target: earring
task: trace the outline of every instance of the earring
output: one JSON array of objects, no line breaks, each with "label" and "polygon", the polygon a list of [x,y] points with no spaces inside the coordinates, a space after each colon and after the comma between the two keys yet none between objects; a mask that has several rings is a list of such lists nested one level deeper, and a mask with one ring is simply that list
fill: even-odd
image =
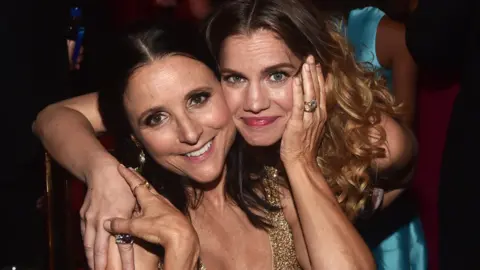
[{"label": "earring", "polygon": [[143,169],[144,165],[146,161],[146,156],[143,150],[144,149],[141,149],[138,157],[139,166],[136,168],[134,169],[139,173],[141,173]]}]

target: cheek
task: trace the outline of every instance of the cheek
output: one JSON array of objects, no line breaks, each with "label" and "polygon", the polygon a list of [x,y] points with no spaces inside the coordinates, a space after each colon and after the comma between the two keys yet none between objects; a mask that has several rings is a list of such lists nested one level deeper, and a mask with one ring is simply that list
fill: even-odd
[{"label": "cheek", "polygon": [[142,142],[145,149],[154,160],[158,163],[162,163],[162,159],[163,160],[168,157],[169,153],[176,152],[173,148],[176,144],[175,143],[176,139],[173,135],[168,132],[152,131],[147,132],[141,132]]},{"label": "cheek", "polygon": [[224,86],[223,88],[224,90],[223,91],[226,103],[231,114],[234,114],[240,109],[244,107],[242,105],[244,101],[244,95],[243,95],[241,90],[239,89],[228,89],[228,88]]},{"label": "cheek", "polygon": [[271,89],[270,92],[270,99],[275,103],[284,111],[288,113],[290,113],[292,109],[293,105],[293,95],[292,97],[293,89],[291,83],[289,82],[284,86],[280,88]]},{"label": "cheek", "polygon": [[232,122],[232,118],[231,116],[232,114],[226,101],[222,99],[221,102],[213,102],[212,105],[210,116],[211,123],[214,128],[219,128],[217,129],[224,127],[228,125]]}]

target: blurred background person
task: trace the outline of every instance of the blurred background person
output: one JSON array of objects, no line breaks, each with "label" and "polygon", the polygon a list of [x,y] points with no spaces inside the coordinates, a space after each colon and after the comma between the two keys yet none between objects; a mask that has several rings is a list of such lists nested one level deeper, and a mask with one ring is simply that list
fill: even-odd
[{"label": "blurred background person", "polygon": [[480,121],[480,110],[477,103],[480,97],[477,80],[477,67],[480,60],[480,2],[463,0],[421,0],[407,23],[406,42],[412,56],[421,68],[440,75],[452,76],[459,73],[460,89],[455,99],[447,133],[440,175],[438,206],[439,210],[439,269],[478,269],[477,259],[480,236],[478,232],[479,222],[474,215],[478,210],[477,192],[480,188],[480,184],[478,174],[475,169],[478,159],[480,131],[473,126]]}]

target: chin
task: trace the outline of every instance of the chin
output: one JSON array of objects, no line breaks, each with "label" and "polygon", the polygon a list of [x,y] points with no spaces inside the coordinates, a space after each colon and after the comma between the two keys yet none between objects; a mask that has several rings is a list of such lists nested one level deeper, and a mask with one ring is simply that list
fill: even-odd
[{"label": "chin", "polygon": [[220,176],[223,171],[223,163],[222,166],[208,167],[201,167],[195,170],[188,174],[188,177],[196,182],[200,184],[208,184],[213,182],[219,179]]},{"label": "chin", "polygon": [[250,146],[261,147],[266,147],[271,146],[278,142],[281,138],[283,134],[277,134],[273,136],[272,137],[273,133],[263,134],[256,133],[254,134],[247,132],[244,133],[240,131],[240,132],[244,139]]}]

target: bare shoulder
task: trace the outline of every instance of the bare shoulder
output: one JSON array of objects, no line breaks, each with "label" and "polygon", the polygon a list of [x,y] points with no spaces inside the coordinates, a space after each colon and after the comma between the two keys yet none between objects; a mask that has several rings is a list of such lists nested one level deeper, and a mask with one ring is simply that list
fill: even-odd
[{"label": "bare shoulder", "polygon": [[397,55],[405,53],[408,53],[408,49],[406,45],[405,36],[405,28],[404,24],[398,22],[393,20],[386,16],[381,19],[377,29],[376,41],[376,53],[380,63],[383,67],[388,68],[392,67],[393,58]]}]

